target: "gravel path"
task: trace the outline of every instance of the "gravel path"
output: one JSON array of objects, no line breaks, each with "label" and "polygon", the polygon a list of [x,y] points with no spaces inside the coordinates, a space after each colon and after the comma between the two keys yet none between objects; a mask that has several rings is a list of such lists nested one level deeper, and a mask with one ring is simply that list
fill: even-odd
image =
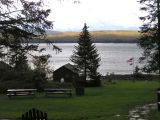
[{"label": "gravel path", "polygon": [[151,104],[148,104],[140,107],[136,107],[133,109],[129,111],[129,120],[148,120],[148,112],[149,114],[150,110],[154,110],[157,109],[157,104],[155,103]]}]

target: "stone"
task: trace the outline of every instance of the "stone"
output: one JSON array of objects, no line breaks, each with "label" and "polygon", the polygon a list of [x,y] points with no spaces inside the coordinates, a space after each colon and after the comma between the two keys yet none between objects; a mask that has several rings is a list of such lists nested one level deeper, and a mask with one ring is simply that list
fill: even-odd
[{"label": "stone", "polygon": [[141,116],[137,114],[136,114],[131,117],[135,118],[139,118]]},{"label": "stone", "polygon": [[153,104],[148,104],[141,107],[135,107],[135,109],[131,109],[133,110],[129,111],[129,115],[127,116],[129,116],[129,120],[148,120],[146,119],[148,112],[149,114],[150,110],[153,110],[157,108],[157,104],[155,103]]}]

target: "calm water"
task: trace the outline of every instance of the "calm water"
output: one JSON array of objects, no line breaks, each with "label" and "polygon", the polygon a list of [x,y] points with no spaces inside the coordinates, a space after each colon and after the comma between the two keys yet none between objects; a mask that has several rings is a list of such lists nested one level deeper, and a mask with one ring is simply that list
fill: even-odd
[{"label": "calm water", "polygon": [[[133,72],[133,66],[128,64],[126,61],[127,60],[132,57],[136,58],[135,59],[135,65],[139,65],[137,61],[138,61],[138,59],[141,55],[142,54],[142,50],[135,44],[121,43],[96,43],[96,46],[100,55],[101,59],[101,65],[99,68],[99,72],[104,75],[108,72],[109,73],[122,74],[132,74]],[[52,55],[52,57],[50,60],[50,67],[54,69],[55,70],[61,66],[67,63],[71,63],[69,59],[72,54],[73,49],[76,44],[74,43],[56,43],[56,45],[62,49],[62,50],[63,51],[58,54],[50,48],[47,48],[46,52]],[[47,46],[44,44],[39,45],[42,47]]]}]

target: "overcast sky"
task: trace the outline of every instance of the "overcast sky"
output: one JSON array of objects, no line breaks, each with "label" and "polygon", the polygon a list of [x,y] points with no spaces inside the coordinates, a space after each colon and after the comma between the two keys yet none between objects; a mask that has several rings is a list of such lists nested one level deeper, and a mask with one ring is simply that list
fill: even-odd
[{"label": "overcast sky", "polygon": [[90,28],[90,30],[138,30],[138,29],[142,24],[142,23],[139,19],[140,15],[140,11],[139,10],[140,6],[137,0],[80,0],[80,4],[72,2],[74,1],[72,0],[63,0],[65,1],[61,2],[58,0],[48,0],[47,4],[50,9],[51,7],[52,12],[49,18],[50,20],[54,21],[54,30],[59,31],[78,31],[82,29],[84,23],[88,23],[87,24]]}]

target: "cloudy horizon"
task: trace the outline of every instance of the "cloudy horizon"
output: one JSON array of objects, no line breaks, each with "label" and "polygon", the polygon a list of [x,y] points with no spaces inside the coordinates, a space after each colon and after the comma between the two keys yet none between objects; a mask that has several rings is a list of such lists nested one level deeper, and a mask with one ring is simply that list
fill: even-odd
[{"label": "cloudy horizon", "polygon": [[50,15],[49,19],[53,21],[54,26],[53,30],[58,31],[80,31],[85,23],[89,26],[91,31],[104,30],[139,30],[139,28],[142,24],[142,23],[139,19],[140,15],[141,17],[140,7],[139,3],[135,0],[123,0],[119,1],[115,0],[109,1],[111,0],[80,0],[80,4],[72,2],[74,1],[72,0],[63,0],[65,1],[61,2],[58,0],[54,0],[50,1],[48,0],[48,3],[47,1],[48,6],[52,11]]}]

